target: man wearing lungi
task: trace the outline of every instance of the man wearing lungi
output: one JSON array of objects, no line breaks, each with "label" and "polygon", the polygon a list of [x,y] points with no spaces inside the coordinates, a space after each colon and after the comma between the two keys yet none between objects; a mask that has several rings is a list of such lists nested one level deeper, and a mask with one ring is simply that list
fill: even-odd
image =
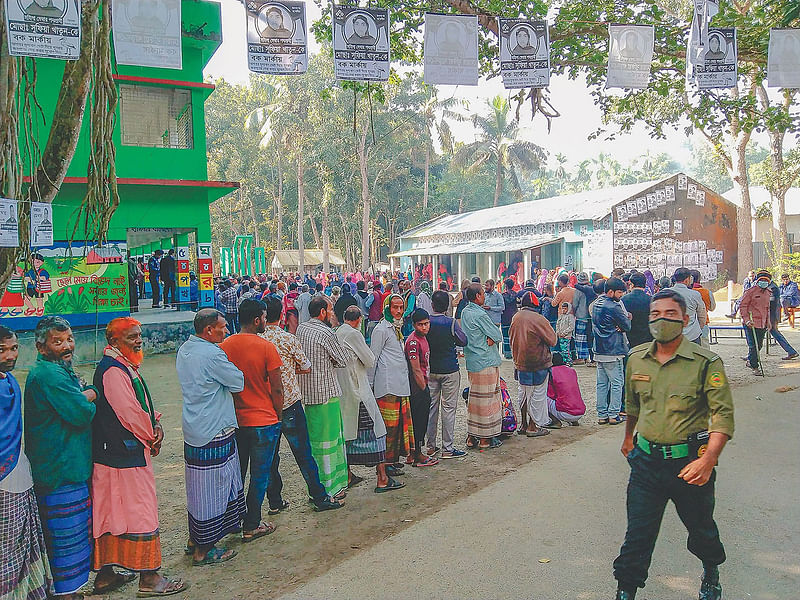
[{"label": "man wearing lungi", "polygon": [[72,366],[75,343],[69,323],[61,317],[49,316],[40,319],[35,331],[36,347],[39,353],[26,381],[25,392],[25,446],[30,463],[53,579],[52,594],[70,599],[83,597],[78,592],[88,581],[92,556],[91,507],[88,484],[92,471],[91,444],[91,424],[96,412],[94,402],[97,396],[95,388],[82,383]]},{"label": "man wearing lungi", "polygon": [[0,516],[0,598],[20,598],[28,600],[44,600],[52,580],[41,523],[34,493],[30,464],[21,446],[23,430],[22,423],[22,397],[19,384],[11,373],[17,361],[19,345],[16,333],[0,325]]},{"label": "man wearing lungi", "polygon": [[245,512],[245,501],[235,434],[238,425],[235,412],[232,393],[244,390],[244,374],[232,364],[219,346],[228,332],[226,320],[218,310],[207,308],[197,312],[193,323],[195,332],[180,348],[177,355],[176,366],[183,397],[183,426],[185,469],[189,533],[187,551],[192,553],[194,566],[220,563],[232,559],[237,551],[219,548],[214,545],[227,534],[240,531]]}]

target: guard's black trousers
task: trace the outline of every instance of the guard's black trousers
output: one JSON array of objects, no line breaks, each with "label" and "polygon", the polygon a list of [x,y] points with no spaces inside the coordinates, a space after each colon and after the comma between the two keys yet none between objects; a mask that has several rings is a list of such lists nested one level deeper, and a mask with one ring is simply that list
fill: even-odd
[{"label": "guard's black trousers", "polygon": [[716,471],[712,472],[710,480],[703,486],[690,485],[676,475],[697,456],[692,456],[682,459],[667,460],[646,453],[636,446],[628,457],[631,470],[627,491],[627,533],[619,555],[614,562],[614,577],[619,583],[620,588],[632,591],[644,586],[667,501],[672,499],[680,518],[688,530],[687,549],[705,563],[719,565],[725,561],[725,553],[713,515],[715,502],[714,489]]}]

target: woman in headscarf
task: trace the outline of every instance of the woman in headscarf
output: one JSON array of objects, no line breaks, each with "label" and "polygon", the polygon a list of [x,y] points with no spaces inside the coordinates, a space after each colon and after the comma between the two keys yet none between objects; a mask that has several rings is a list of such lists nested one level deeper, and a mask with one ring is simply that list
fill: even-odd
[{"label": "woman in headscarf", "polygon": [[425,309],[429,314],[433,314],[433,309],[431,299],[432,292],[430,283],[426,280],[422,280],[419,285],[420,290],[416,300],[416,307]]},{"label": "woman in headscarf", "polygon": [[402,332],[403,316],[406,301],[399,294],[390,294],[384,302],[383,319],[375,326],[371,336],[370,347],[375,358],[375,365],[369,372],[369,379],[387,431],[385,457],[388,482],[386,487],[379,486],[374,490],[378,493],[397,489],[404,485],[391,478],[402,473],[402,466],[399,462],[401,456],[409,456],[413,434],[410,405],[410,386]]},{"label": "woman in headscarf", "polygon": [[645,281],[645,288],[648,294],[653,295],[656,291],[656,282],[652,273],[649,269],[644,271]]},{"label": "woman in headscarf", "polygon": [[544,288],[547,282],[548,278],[548,269],[541,269],[540,275],[537,284],[537,289],[540,293],[544,293]]}]

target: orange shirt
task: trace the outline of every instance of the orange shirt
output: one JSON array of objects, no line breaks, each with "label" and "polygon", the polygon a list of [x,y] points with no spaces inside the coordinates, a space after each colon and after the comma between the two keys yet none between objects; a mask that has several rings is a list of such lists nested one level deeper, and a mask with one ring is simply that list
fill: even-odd
[{"label": "orange shirt", "polygon": [[229,359],[244,375],[245,382],[243,391],[233,394],[237,420],[240,427],[258,427],[272,425],[279,421],[273,403],[268,373],[281,367],[282,361],[276,347],[270,342],[255,334],[240,333],[229,337],[220,344]]}]

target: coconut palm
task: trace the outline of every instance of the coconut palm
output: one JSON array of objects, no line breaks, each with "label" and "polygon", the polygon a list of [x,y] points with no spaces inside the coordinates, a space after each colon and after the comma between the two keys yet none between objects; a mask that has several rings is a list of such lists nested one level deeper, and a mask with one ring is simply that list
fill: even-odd
[{"label": "coconut palm", "polygon": [[489,116],[473,115],[471,120],[478,132],[476,141],[461,147],[454,156],[455,166],[464,166],[468,172],[474,172],[489,164],[493,164],[495,168],[496,180],[493,206],[497,206],[507,180],[510,184],[515,198],[520,199],[522,195],[522,189],[519,179],[519,174],[528,174],[540,168],[546,157],[546,151],[532,142],[517,139],[519,135],[519,122],[511,116],[510,103],[499,95],[487,102],[490,109]]},{"label": "coconut palm", "polygon": [[459,121],[465,120],[463,116],[451,110],[462,102],[452,97],[445,99],[438,98],[436,88],[432,86],[425,86],[425,102],[422,108],[426,138],[425,153],[423,195],[423,211],[427,212],[429,193],[429,182],[431,158],[435,154],[434,143],[434,133],[436,134],[443,153],[452,156],[454,149],[454,139],[447,119]]}]

